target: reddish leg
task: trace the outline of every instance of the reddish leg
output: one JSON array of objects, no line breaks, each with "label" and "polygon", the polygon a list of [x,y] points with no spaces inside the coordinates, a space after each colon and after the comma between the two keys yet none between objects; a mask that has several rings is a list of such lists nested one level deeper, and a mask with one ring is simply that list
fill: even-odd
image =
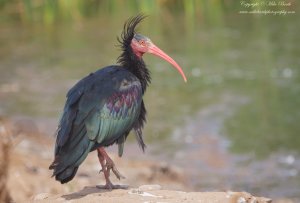
[{"label": "reddish leg", "polygon": [[111,158],[110,158],[102,146],[97,149],[98,153],[98,158],[102,168],[102,169],[99,171],[104,173],[105,181],[106,179],[106,184],[103,186],[97,186],[98,188],[103,189],[110,189],[108,190],[117,189],[125,189],[128,187],[119,185],[113,185],[110,180],[109,178],[110,174],[110,171],[111,169],[118,179],[125,178],[125,177],[120,174]]}]

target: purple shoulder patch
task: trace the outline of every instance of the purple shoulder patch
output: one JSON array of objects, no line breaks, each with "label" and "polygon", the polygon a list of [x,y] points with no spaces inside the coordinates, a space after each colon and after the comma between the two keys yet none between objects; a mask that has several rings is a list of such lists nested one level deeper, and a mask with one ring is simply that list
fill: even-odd
[{"label": "purple shoulder patch", "polygon": [[127,112],[132,108],[134,104],[136,104],[140,101],[141,97],[141,92],[138,86],[134,85],[133,85],[128,88],[117,92],[116,92],[110,96],[107,100],[106,106],[110,111],[112,113],[119,113],[121,109],[125,109],[125,112]]}]

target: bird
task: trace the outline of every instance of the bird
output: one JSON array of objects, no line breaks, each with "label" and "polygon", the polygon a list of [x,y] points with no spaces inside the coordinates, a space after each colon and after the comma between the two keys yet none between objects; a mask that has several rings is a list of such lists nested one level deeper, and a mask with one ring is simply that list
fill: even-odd
[{"label": "bird", "polygon": [[89,153],[96,150],[101,167],[100,172],[104,172],[105,185],[98,187],[109,190],[122,188],[122,186],[113,184],[110,180],[110,172],[112,171],[119,180],[124,177],[118,170],[114,163],[105,150],[109,145],[118,144],[118,157],[123,156],[124,144],[130,132],[134,132],[137,142],[144,153],[146,147],[143,137],[142,130],[146,121],[146,109],[144,104],[143,97],[148,86],[151,82],[150,72],[146,66],[142,57],[144,53],[149,53],[158,56],[170,63],[181,75],[186,83],[187,79],[181,67],[169,56],[160,49],[147,37],[140,34],[136,31],[138,25],[143,21],[146,16],[141,13],[128,19],[124,24],[122,33],[117,39],[121,49],[121,54],[117,60],[117,65],[110,65],[91,73],[76,83],[68,92],[66,96],[66,102],[56,132],[56,138],[54,150],[54,160],[48,168],[53,171],[53,177],[62,184],[69,182],[73,179],[80,165],[86,158]]}]

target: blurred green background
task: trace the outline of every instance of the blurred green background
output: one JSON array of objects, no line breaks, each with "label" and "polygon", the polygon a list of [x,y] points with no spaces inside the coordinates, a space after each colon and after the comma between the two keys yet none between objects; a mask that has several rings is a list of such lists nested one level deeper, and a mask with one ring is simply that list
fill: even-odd
[{"label": "blurred green background", "polygon": [[[207,189],[224,186],[271,196],[279,195],[300,198],[300,109],[300,30],[299,5],[293,0],[290,6],[272,6],[261,4],[255,7],[246,8],[240,1],[228,0],[139,0],[0,0],[0,115],[8,117],[26,116],[41,122],[55,123],[47,129],[50,135],[54,133],[56,123],[63,106],[67,90],[78,80],[96,69],[115,63],[120,52],[116,38],[121,32],[125,20],[141,12],[149,16],[139,28],[140,32],[147,36],[180,64],[188,77],[188,83],[184,84],[180,76],[165,62],[152,56],[144,56],[145,61],[152,73],[152,83],[146,94],[146,103],[148,111],[148,123],[145,129],[146,139],[150,146],[156,146],[152,153],[156,156],[175,156],[174,162],[184,167],[190,161],[189,154],[199,155],[198,149],[205,146],[200,142],[203,137],[214,137],[221,142],[210,147],[220,149],[230,157],[226,169],[208,166],[199,158],[193,162],[193,185],[195,189]],[[244,10],[250,11],[255,9],[279,11],[283,9],[294,13],[284,15],[240,14]],[[195,180],[197,172],[202,170],[221,179],[221,183],[216,180]],[[248,175],[238,179],[232,178],[238,168]],[[255,175],[258,183],[252,182]],[[267,184],[259,182],[262,178]],[[268,167],[269,173],[264,172]]]}]

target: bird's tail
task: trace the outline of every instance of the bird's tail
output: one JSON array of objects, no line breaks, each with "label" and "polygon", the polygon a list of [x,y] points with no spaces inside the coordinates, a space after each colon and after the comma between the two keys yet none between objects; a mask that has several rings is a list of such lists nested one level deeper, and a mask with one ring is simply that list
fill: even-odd
[{"label": "bird's tail", "polygon": [[53,169],[54,170],[52,178],[54,175],[56,180],[61,182],[61,184],[67,183],[68,182],[73,179],[76,174],[76,173],[78,169],[78,165],[77,167],[69,166],[65,168],[61,172],[57,172],[57,167],[55,160],[49,167],[49,169]]},{"label": "bird's tail", "polygon": [[54,170],[53,175],[57,181],[60,181],[62,185],[63,184],[68,182],[72,180],[76,174],[77,171],[80,164],[84,161],[88,154],[91,150],[94,144],[94,143],[90,141],[87,137],[82,138],[87,140],[81,140],[79,144],[73,142],[59,151],[55,157],[54,161],[53,162],[49,167],[50,170]]}]

